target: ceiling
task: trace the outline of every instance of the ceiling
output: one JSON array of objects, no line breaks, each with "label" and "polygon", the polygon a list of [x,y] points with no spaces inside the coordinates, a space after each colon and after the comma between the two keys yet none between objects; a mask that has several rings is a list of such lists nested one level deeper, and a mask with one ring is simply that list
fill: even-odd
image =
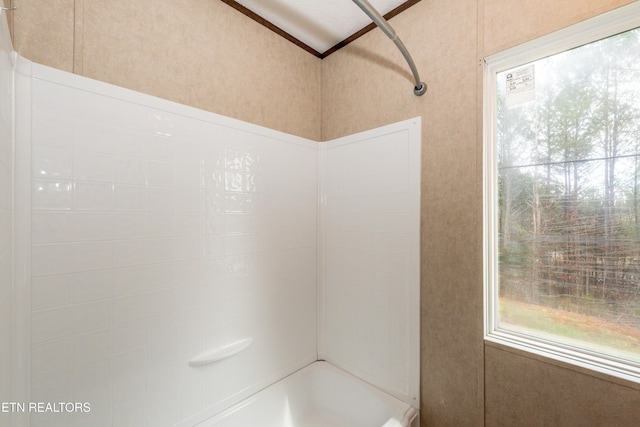
[{"label": "ceiling", "polygon": [[[373,25],[367,15],[351,0],[242,0],[228,1],[223,1],[284,36],[319,57],[323,57],[330,53],[361,30],[369,25]],[[404,10],[419,0],[408,1],[404,0],[369,0],[370,4],[376,8],[381,15],[389,14],[388,18]]]}]

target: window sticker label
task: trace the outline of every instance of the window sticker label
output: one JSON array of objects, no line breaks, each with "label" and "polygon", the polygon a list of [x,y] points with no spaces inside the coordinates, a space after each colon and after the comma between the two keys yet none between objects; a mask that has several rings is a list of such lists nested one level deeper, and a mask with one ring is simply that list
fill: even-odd
[{"label": "window sticker label", "polygon": [[533,64],[528,66],[513,70],[507,73],[506,78],[506,103],[507,107],[511,107],[526,103],[535,100],[535,69]]}]

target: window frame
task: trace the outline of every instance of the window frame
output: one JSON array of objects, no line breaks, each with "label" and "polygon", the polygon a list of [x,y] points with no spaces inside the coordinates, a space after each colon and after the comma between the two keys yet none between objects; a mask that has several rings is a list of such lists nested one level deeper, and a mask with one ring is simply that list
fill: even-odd
[{"label": "window frame", "polygon": [[538,60],[564,52],[635,28],[640,27],[640,2],[635,2],[539,38],[484,58],[483,107],[483,232],[484,298],[484,338],[486,342],[496,343],[627,380],[640,383],[640,364],[612,356],[605,355],[570,345],[500,328],[498,324],[499,314],[498,263],[498,220],[499,214],[498,195],[497,146],[496,134],[497,102],[496,77],[498,73],[519,67]]}]

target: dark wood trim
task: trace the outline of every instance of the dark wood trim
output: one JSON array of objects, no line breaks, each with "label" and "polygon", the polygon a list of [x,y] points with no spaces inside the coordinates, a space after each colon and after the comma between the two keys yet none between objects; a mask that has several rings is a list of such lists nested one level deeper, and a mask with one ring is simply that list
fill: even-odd
[{"label": "dark wood trim", "polygon": [[[291,42],[320,59],[324,58],[335,52],[363,35],[376,28],[375,22],[370,24],[324,52],[319,52],[270,22],[233,0],[220,0],[224,3],[232,7],[238,11]],[[422,0],[408,0],[383,16],[387,21]]]},{"label": "dark wood trim", "polygon": [[279,35],[320,59],[324,56],[319,52],[268,21],[242,5],[232,0],[220,0],[224,3],[232,7],[248,17]]},{"label": "dark wood trim", "polygon": [[[375,23],[371,23],[357,32],[353,34],[347,38],[321,54],[323,59],[345,46],[359,38],[370,31],[377,27]],[[390,19],[404,11],[410,7],[421,1],[422,0],[408,0],[399,6],[389,12],[383,16],[386,21]]]}]

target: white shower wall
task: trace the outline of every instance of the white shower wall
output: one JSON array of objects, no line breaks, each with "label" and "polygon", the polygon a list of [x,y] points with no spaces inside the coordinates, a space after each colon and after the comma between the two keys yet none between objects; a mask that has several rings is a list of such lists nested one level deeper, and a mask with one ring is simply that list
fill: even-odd
[{"label": "white shower wall", "polygon": [[[0,414],[0,424],[18,426],[191,426],[320,357],[331,361],[417,407],[419,372],[419,284],[418,271],[420,143],[420,118],[321,144],[34,64],[18,56],[16,70],[0,61],[0,73],[10,84],[2,89],[0,213],[3,222],[0,261],[10,266],[2,272],[1,372],[12,369],[14,391],[2,382],[1,401],[44,402],[89,402],[90,412]],[[249,337],[252,345],[233,357],[202,367],[190,367],[188,361],[206,351]],[[15,120],[11,104],[12,84],[15,88]],[[15,271],[13,294],[11,284],[11,262]],[[8,243],[15,233],[15,248]]]},{"label": "white shower wall", "polygon": [[13,226],[13,122],[13,52],[6,22],[6,13],[0,11],[0,19],[2,23],[0,27],[0,380],[0,402],[6,402],[11,401],[11,324],[12,302]]},{"label": "white shower wall", "polygon": [[[31,426],[170,426],[182,421],[188,426],[316,359],[317,143],[163,101],[33,64],[31,94],[31,225],[31,402],[91,402],[90,413],[31,415]],[[204,351],[248,337],[254,338],[250,347],[238,355],[206,367],[192,368],[187,362]]]},{"label": "white shower wall", "polygon": [[321,144],[320,165],[322,204],[321,213],[321,269],[322,281],[320,305],[320,357],[338,365],[415,407],[419,407],[419,307],[420,153],[420,119],[416,118]]}]

